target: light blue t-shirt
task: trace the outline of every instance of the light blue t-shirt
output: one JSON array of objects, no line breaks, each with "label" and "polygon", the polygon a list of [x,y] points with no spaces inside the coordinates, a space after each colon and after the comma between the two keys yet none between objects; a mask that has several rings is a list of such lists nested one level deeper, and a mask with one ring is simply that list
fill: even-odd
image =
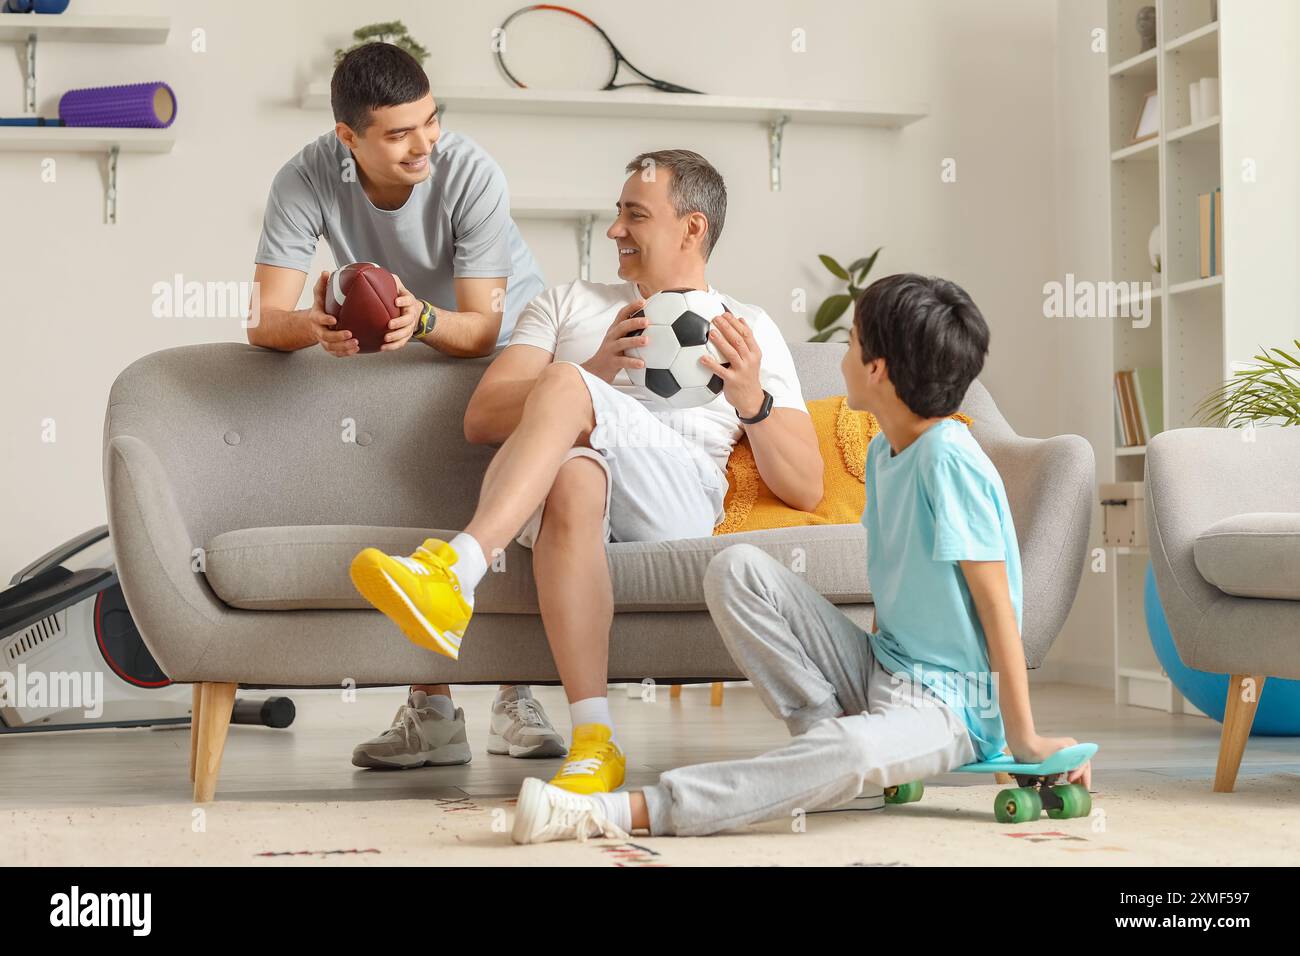
[{"label": "light blue t-shirt", "polygon": [[982,625],[958,561],[1004,561],[1018,629],[1022,618],[1022,582],[1020,556],[1011,514],[1001,478],[966,426],[953,418],[937,422],[897,455],[882,431],[868,445],[865,470],[866,503],[861,521],[866,530],[868,579],[875,602],[877,633],[869,635],[873,653],[887,671],[930,687],[966,724],[979,759],[990,759],[1007,746]]},{"label": "light blue t-shirt", "polygon": [[397,275],[411,292],[438,307],[456,310],[454,278],[508,278],[498,346],[507,345],[522,308],[546,287],[542,273],[512,218],[505,174],[489,154],[466,136],[444,129],[429,158],[430,176],[414,186],[406,202],[396,210],[374,207],[358,178],[352,154],[332,130],[307,145],[281,168],[273,181],[265,210],[263,227],[255,262],[309,272],[319,237],[327,240],[338,266],[360,261],[375,262]]}]

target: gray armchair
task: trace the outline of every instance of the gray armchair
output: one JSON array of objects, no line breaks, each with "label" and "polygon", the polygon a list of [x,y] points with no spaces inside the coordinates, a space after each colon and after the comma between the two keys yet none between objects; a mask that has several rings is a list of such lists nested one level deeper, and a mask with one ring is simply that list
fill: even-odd
[{"label": "gray armchair", "polygon": [[[365,545],[408,554],[427,536],[448,536],[469,521],[492,449],[466,444],[462,412],[488,361],[447,359],[421,347],[339,361],[318,348],[284,354],[237,343],[172,348],[143,357],[121,372],[111,390],[105,426],[104,462],[108,515],[124,595],[148,649],[172,680],[196,684],[191,769],[196,801],[212,799],[235,687],[333,687],[422,683],[559,682],[538,613],[529,551],[513,544],[504,554],[504,572],[488,574],[476,592],[475,620],[457,662],[414,647],[356,593],[347,574],[352,556]],[[870,626],[871,610],[863,528],[856,524],[763,531],[682,541],[611,543],[608,552],[616,601],[610,656],[610,679],[674,683],[743,678],[711,624],[700,585],[709,558],[731,543],[750,542],[785,561],[796,546],[805,552],[808,581],[862,627]],[[973,433],[1006,481],[1024,565],[1024,642],[1028,666],[1039,667],[1059,631],[1076,594],[1085,555],[1094,476],[1092,448],[1076,435],[1039,440],[1017,437],[982,386],[974,383],[963,407],[974,419]],[[807,400],[843,393],[842,345],[795,343],[791,347]]]},{"label": "gray armchair", "polygon": [[1249,432],[1219,428],[1183,428],[1157,434],[1146,451],[1147,514],[1151,559],[1158,591],[1172,637],[1182,662],[1193,669],[1230,675],[1214,791],[1232,792],[1266,676],[1300,679],[1300,428],[1259,428]]}]

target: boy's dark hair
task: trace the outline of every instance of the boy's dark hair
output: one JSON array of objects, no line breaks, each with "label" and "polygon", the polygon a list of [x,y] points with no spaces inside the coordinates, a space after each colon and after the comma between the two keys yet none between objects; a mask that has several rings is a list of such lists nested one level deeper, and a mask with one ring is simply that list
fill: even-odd
[{"label": "boy's dark hair", "polygon": [[957,411],[969,385],[982,370],[990,339],[986,321],[967,293],[959,285],[944,279],[907,273],[882,278],[869,285],[858,300],[852,330],[857,337],[865,363],[881,357],[886,361],[888,375],[901,401],[915,414],[924,418],[946,417]]},{"label": "boy's dark hair", "polygon": [[335,68],[331,81],[331,104],[335,120],[345,124],[361,136],[373,121],[372,110],[411,102],[421,99],[430,92],[428,77],[416,59],[396,45],[372,41],[349,51]]}]

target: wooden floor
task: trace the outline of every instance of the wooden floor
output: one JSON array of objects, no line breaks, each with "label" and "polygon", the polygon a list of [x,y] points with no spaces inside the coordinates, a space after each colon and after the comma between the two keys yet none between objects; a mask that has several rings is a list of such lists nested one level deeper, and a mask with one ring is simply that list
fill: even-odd
[{"label": "wooden floor", "polygon": [[[383,772],[357,770],[349,763],[353,745],[387,727],[404,694],[398,689],[362,691],[354,703],[343,703],[334,691],[293,692],[299,715],[292,728],[280,731],[244,726],[231,727],[216,798],[274,802],[398,799],[461,793],[477,796],[511,796],[526,776],[550,776],[559,761],[526,761],[485,753],[491,688],[457,688],[457,704],[465,708],[474,759],[462,767]],[[88,731],[0,736],[0,809],[180,804],[192,802],[187,773],[189,734],[186,728]],[[1219,742],[1219,725],[1207,719],[1116,705],[1109,691],[1058,684],[1033,684],[1034,717],[1042,734],[1065,734],[1101,745],[1093,766],[1095,779],[1113,771],[1200,780],[1210,789]],[[685,764],[753,755],[788,740],[783,726],[768,714],[749,686],[728,687],[722,708],[709,707],[709,686],[688,687],[676,702],[662,686],[652,703],[628,698],[620,688],[610,692],[619,737],[629,755],[629,786],[651,782],[660,771]],[[1251,738],[1242,767],[1242,777],[1281,770],[1300,771],[1300,738]],[[539,688],[535,691],[560,731],[568,736],[569,719],[560,688]],[[964,786],[980,779],[952,774],[941,782]]]}]

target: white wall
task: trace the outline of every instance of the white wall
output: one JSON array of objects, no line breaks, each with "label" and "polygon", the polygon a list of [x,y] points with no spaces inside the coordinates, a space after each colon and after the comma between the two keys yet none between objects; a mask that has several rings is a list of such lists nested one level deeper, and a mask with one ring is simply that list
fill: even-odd
[{"label": "white wall", "polygon": [[1295,119],[1300,108],[1300,5],[1291,0],[1226,0],[1221,27],[1221,69],[1230,82],[1221,83],[1223,200],[1224,204],[1224,240],[1225,286],[1225,375],[1239,362],[1251,362],[1264,348],[1281,347],[1290,351],[1291,342],[1300,337],[1300,237],[1300,123]]},{"label": "white wall", "polygon": [[[1056,205],[1070,192],[1057,177],[1057,8],[1041,0],[885,0],[800,3],[777,0],[664,0],[650,7],[611,0],[585,0],[578,6],[601,21],[638,66],[715,93],[929,102],[931,116],[900,133],[789,125],[784,149],[785,189],[773,194],[767,188],[766,131],[760,126],[448,115],[447,124],[478,139],[503,164],[516,194],[616,195],[625,161],[643,148],[686,145],[708,155],[727,177],[731,199],[726,229],[711,266],[714,284],[767,309],[792,339],[808,336],[807,317],[791,312],[792,291],[806,287],[813,307],[832,286],[815,261],[819,251],[850,259],[884,244],[876,274],[910,270],[942,274],[966,285],[993,325],[993,349],[984,379],[1018,431],[1045,436],[1059,429],[1061,384],[1072,363],[1057,356],[1058,327],[1042,317],[1042,283],[1058,274]],[[330,124],[328,114],[302,112],[296,104],[307,81],[328,73],[332,51],[359,24],[398,17],[435,53],[427,65],[435,86],[501,83],[488,52],[488,33],[518,2],[309,2],[73,0],[78,12],[171,13],[174,31],[166,46],[48,45],[40,49],[41,113],[54,116],[59,91],[72,87],[165,78],[178,93],[177,147],[170,155],[122,157],[120,223],[102,224],[102,161],[87,156],[59,155],[57,183],[42,184],[38,154],[0,154],[0,214],[4,222],[2,355],[4,465],[0,472],[0,577],[63,540],[105,520],[101,474],[101,434],[106,395],[117,372],[142,354],[175,345],[244,338],[236,319],[151,319],[151,287],[172,276],[225,282],[249,280],[267,184],[283,161]],[[552,283],[573,277],[573,235],[562,225],[527,223],[523,227]],[[21,74],[17,55],[0,86],[0,116],[21,114]],[[615,277],[607,239],[597,239],[594,277]],[[957,183],[941,183],[940,163],[951,156],[957,163]],[[191,29],[207,31],[207,53],[190,52]],[[808,52],[791,52],[791,30],[806,29]],[[57,442],[40,442],[41,421],[55,419]]]},{"label": "white wall", "polygon": [[[1064,282],[1067,272],[1091,281],[1109,280],[1109,187],[1110,161],[1107,134],[1107,53],[1094,51],[1092,30],[1106,27],[1106,0],[1058,0],[1055,77],[1054,223],[1057,281]],[[1054,391],[1057,432],[1083,435],[1094,446],[1099,482],[1114,480],[1114,461],[1106,456],[1114,424],[1111,383],[1112,342],[1107,320],[1092,318],[1056,319],[1059,378]],[[1075,604],[1044,668],[1048,675],[1068,678],[1071,682],[1112,686],[1114,649],[1111,586],[1107,573],[1095,571],[1090,560],[1085,568]],[[1101,507],[1094,501],[1091,543],[1101,543]]]}]

